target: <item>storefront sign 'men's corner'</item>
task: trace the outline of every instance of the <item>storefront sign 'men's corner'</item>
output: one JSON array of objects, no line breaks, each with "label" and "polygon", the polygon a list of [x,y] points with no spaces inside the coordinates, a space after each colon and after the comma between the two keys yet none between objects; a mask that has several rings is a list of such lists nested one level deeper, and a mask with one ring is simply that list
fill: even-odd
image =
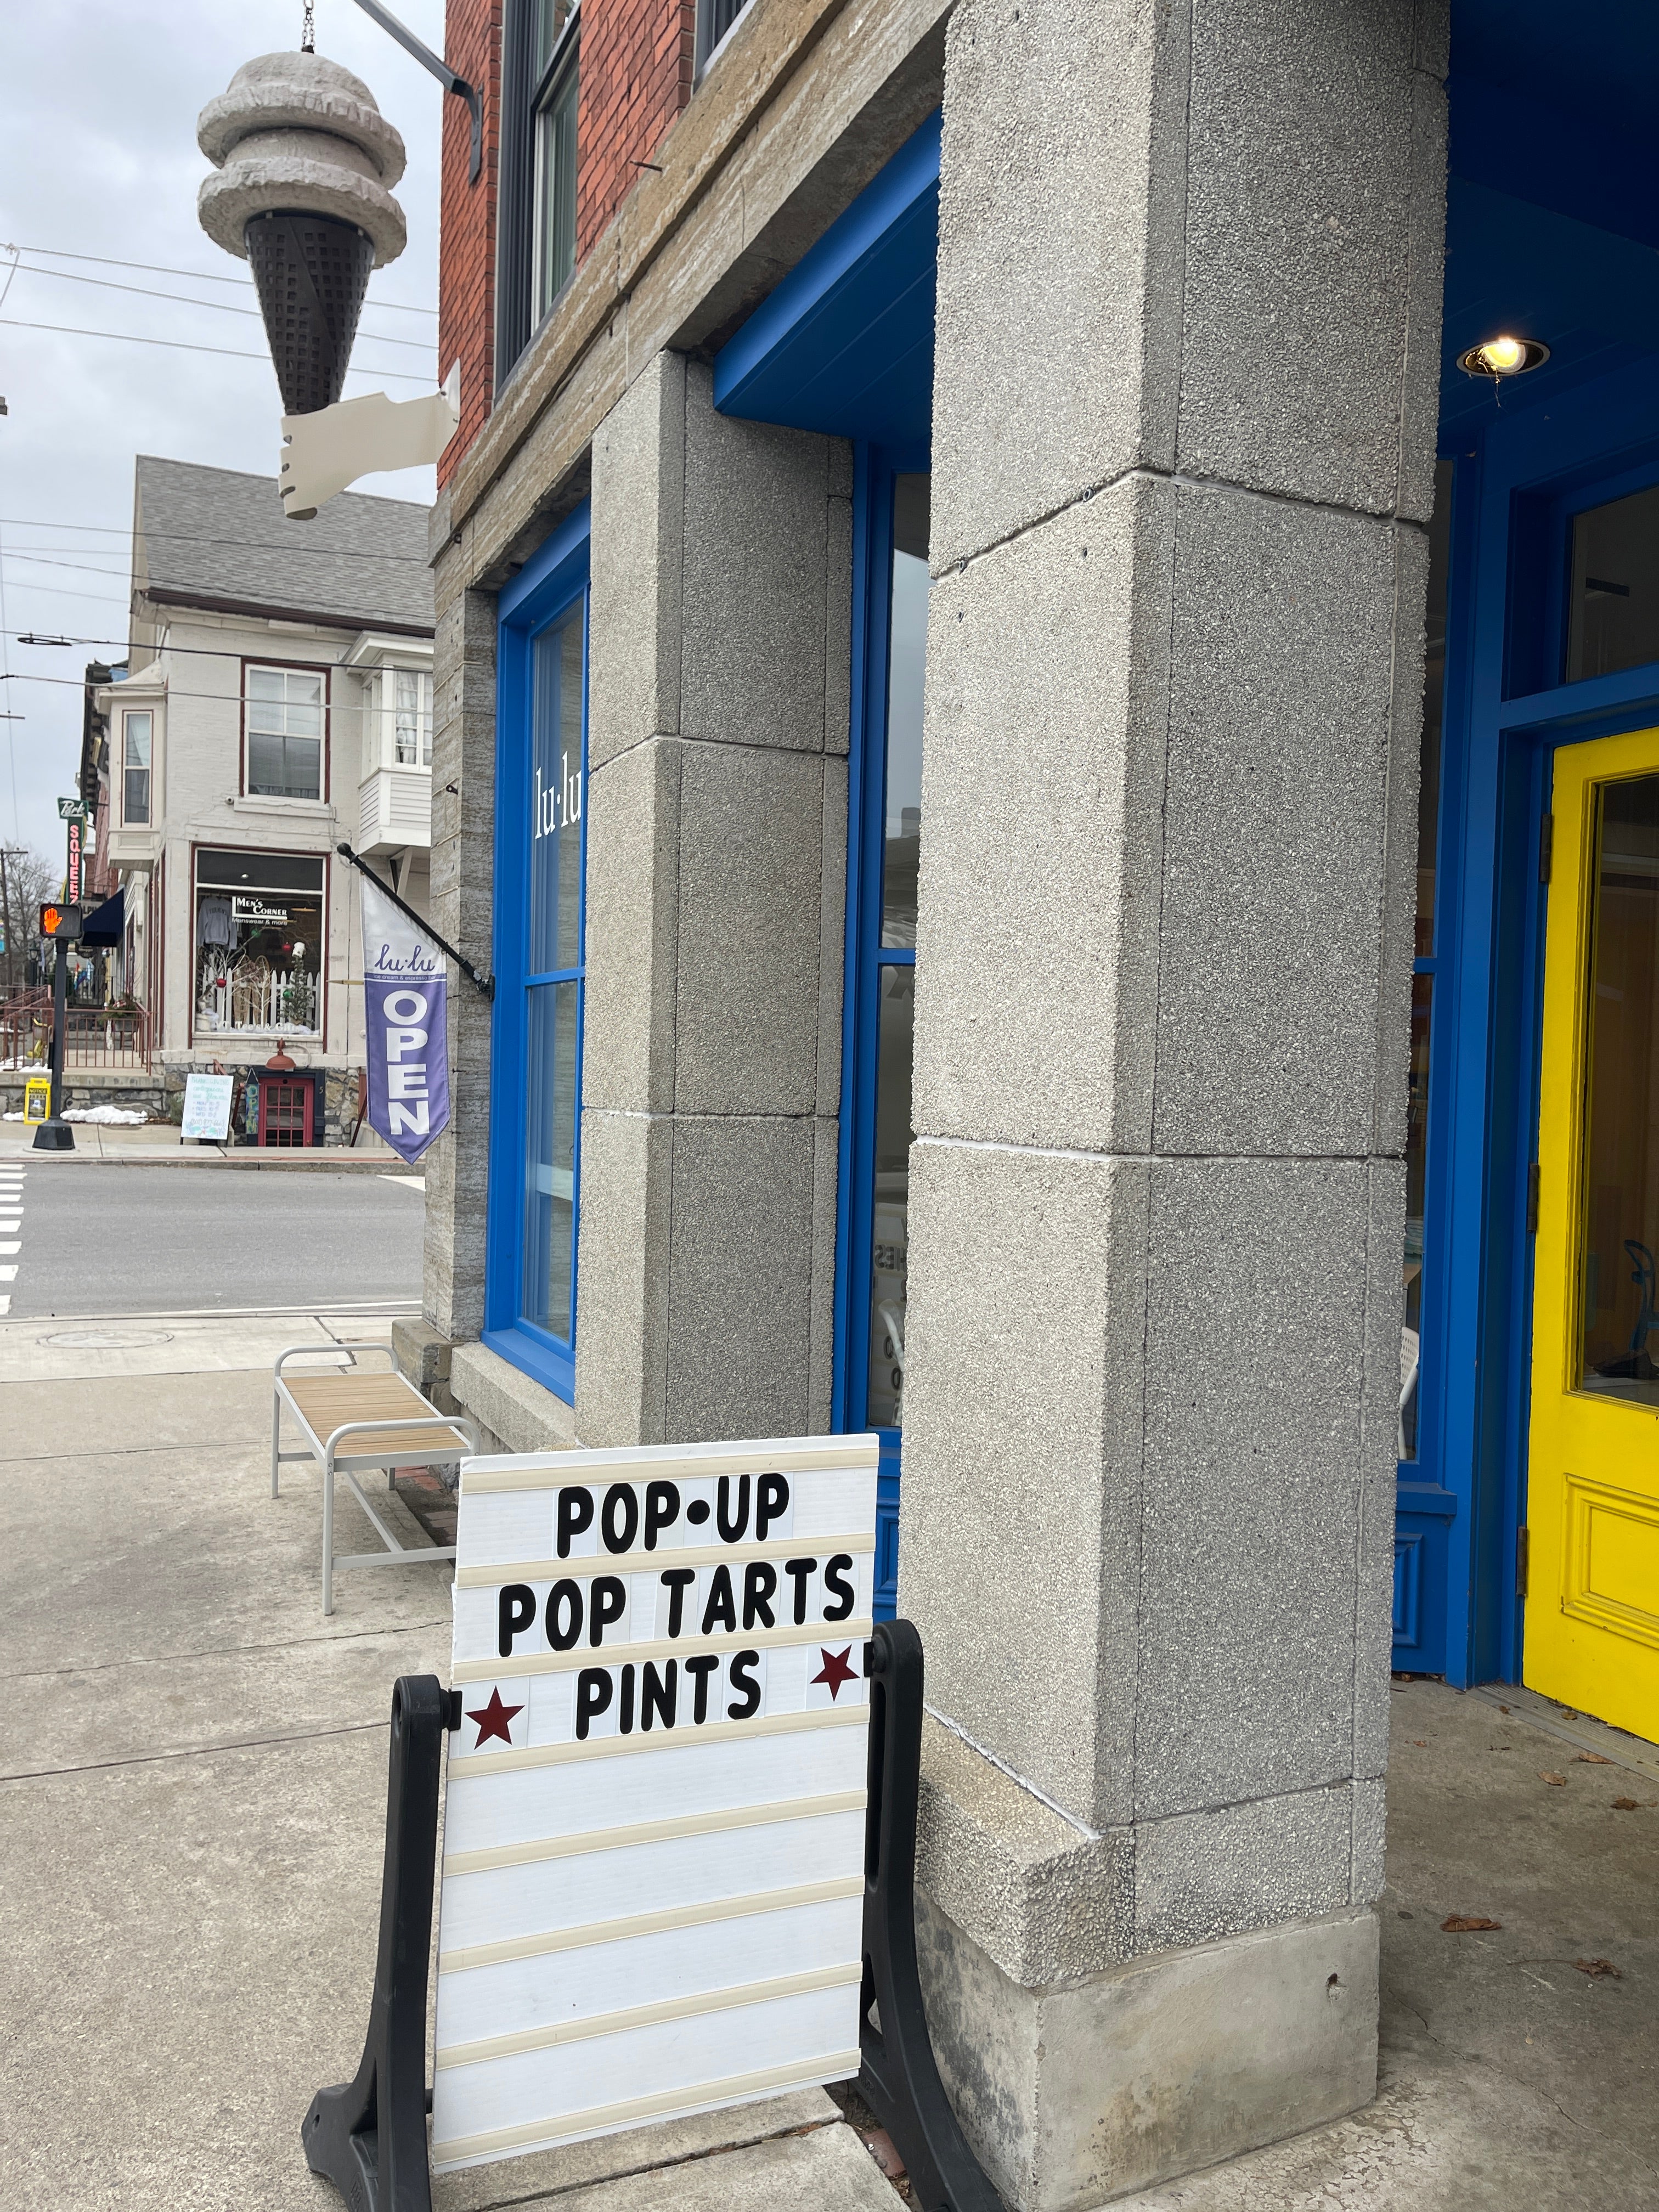
[{"label": "storefront sign 'men's corner'", "polygon": [[858,2073],[869,1717],[865,1641],[870,1637],[878,1440],[871,1436],[475,1459],[463,1467],[455,1588],[453,1681],[462,1704],[448,1763],[439,1946],[432,2154],[436,2168],[472,2165]]},{"label": "storefront sign 'men's corner'", "polygon": [[411,1164],[447,1124],[449,1115],[447,1007],[447,978],[444,954],[419,923],[404,914],[366,874],[362,880],[365,1008],[369,1125]]}]

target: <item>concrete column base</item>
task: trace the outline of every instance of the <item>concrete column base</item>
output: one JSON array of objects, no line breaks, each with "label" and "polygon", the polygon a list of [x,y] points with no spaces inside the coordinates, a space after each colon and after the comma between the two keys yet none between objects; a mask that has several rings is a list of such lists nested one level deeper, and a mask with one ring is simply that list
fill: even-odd
[{"label": "concrete column base", "polygon": [[1079,1981],[1031,1989],[1012,1981],[969,1936],[919,1892],[917,1928],[924,1993],[943,2078],[964,2130],[986,2169],[1014,2212],[1078,2212],[1334,2119],[1370,2102],[1376,2092],[1378,1930],[1375,1913],[1364,1908],[1282,1924],[1197,1947],[1153,1954]]}]

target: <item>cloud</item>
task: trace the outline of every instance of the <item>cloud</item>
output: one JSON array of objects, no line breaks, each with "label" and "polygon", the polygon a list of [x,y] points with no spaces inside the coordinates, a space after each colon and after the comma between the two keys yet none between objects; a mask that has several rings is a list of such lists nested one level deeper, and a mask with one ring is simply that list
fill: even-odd
[{"label": "cloud", "polygon": [[[48,6],[9,10],[0,119],[8,156],[0,179],[0,240],[202,273],[200,282],[65,259],[52,265],[74,274],[222,303],[220,308],[141,296],[20,270],[9,286],[0,318],[188,341],[258,356],[244,360],[0,326],[0,388],[10,411],[0,423],[0,507],[5,629],[125,641],[134,456],[141,452],[275,476],[280,402],[260,321],[223,307],[256,308],[252,289],[210,280],[247,273],[207,240],[195,220],[196,186],[209,167],[195,146],[196,114],[249,58],[299,45],[301,0],[55,0]],[[318,0],[317,50],[362,76],[408,143],[409,167],[397,191],[410,222],[406,252],[373,278],[345,396],[380,388],[375,368],[437,377],[435,318],[374,309],[376,300],[436,307],[441,87],[349,0]],[[0,724],[0,823],[7,837],[56,855],[63,848],[54,797],[70,789],[79,757],[82,665],[120,647],[33,648],[6,641],[1,704],[27,720]],[[443,0],[395,0],[401,20],[441,52]],[[430,470],[367,479],[360,489],[430,501]],[[372,343],[368,333],[430,343],[429,353]],[[420,386],[385,380],[392,398],[412,397]],[[73,679],[70,687],[20,680],[27,674]]]}]

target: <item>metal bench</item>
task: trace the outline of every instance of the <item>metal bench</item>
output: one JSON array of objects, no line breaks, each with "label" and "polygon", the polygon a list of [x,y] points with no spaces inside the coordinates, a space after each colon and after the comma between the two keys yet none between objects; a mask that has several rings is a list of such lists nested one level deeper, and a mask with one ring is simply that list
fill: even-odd
[{"label": "metal bench", "polygon": [[[333,1612],[333,1574],[337,1570],[454,1559],[454,1547],[406,1547],[374,1509],[357,1478],[360,1472],[384,1468],[392,1483],[397,1464],[413,1461],[433,1467],[453,1466],[482,1449],[477,1427],[468,1418],[444,1416],[398,1372],[392,1344],[365,1341],[329,1346],[314,1343],[289,1346],[275,1363],[271,1459],[271,1496],[277,1497],[283,1462],[313,1459],[323,1471],[322,1609],[325,1617]],[[380,1553],[333,1556],[334,1483],[337,1473],[343,1476],[386,1547]],[[284,1376],[286,1363],[302,1357],[331,1360],[332,1371]],[[305,1438],[303,1449],[282,1449],[282,1417],[285,1406]],[[386,1370],[359,1368],[359,1354],[383,1354]],[[343,1372],[337,1364],[343,1353],[349,1363]]]}]

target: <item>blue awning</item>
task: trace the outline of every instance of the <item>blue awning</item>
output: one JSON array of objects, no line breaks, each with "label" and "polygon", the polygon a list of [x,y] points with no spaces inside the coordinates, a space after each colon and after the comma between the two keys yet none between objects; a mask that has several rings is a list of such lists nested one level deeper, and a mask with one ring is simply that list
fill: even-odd
[{"label": "blue awning", "polygon": [[125,893],[123,890],[105,901],[85,918],[80,942],[84,945],[112,947],[120,945],[124,939],[125,921]]}]

